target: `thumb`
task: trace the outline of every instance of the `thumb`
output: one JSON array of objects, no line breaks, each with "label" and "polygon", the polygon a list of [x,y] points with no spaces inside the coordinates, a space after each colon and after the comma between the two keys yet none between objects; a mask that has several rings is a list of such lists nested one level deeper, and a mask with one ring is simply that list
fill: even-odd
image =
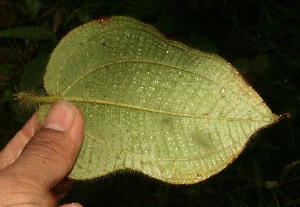
[{"label": "thumb", "polygon": [[50,189],[58,183],[62,179],[65,177],[72,167],[76,159],[79,152],[83,137],[83,118],[79,110],[74,105],[69,102],[63,101],[59,101],[54,104],[45,120],[25,147],[20,156],[10,167],[10,171],[12,171],[16,174],[20,174],[25,178],[31,178],[44,190]]}]

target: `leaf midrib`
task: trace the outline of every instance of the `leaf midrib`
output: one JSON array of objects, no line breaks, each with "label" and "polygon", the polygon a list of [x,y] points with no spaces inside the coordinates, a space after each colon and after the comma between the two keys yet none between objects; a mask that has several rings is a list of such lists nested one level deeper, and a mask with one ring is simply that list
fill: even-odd
[{"label": "leaf midrib", "polygon": [[[57,96],[46,96],[48,97],[44,97],[45,101],[40,101],[40,103],[52,103],[57,100],[63,100],[80,103],[95,104],[104,105],[108,105],[112,106],[125,108],[142,111],[153,113],[157,113],[167,115],[181,117],[193,118],[204,119],[209,119],[223,121],[221,120],[232,121],[254,122],[268,122],[266,123],[272,122],[271,117],[266,117],[269,118],[264,120],[260,119],[250,119],[234,118],[218,117],[214,117],[203,115],[186,114],[182,113],[177,113],[156,109],[155,109],[133,105],[128,104],[124,103],[111,101],[107,100],[97,99],[85,98],[73,96],[63,96],[65,97]],[[47,99],[49,99],[49,102],[47,102]]]}]

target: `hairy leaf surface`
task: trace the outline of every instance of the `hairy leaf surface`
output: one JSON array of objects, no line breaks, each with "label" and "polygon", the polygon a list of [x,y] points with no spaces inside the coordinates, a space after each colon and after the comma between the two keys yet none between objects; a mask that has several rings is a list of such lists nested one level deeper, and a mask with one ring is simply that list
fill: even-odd
[{"label": "hairy leaf surface", "polygon": [[[255,91],[245,82],[234,68],[223,59],[218,56],[197,51],[177,42],[168,40],[160,33],[150,26],[133,19],[124,17],[113,17],[106,20],[97,20],[83,25],[70,32],[59,44],[51,56],[44,79],[45,89],[49,96],[55,99],[63,99],[71,101],[78,106],[84,115],[85,125],[84,142],[76,163],[70,174],[70,178],[83,180],[99,177],[118,170],[128,169],[142,172],[157,179],[176,184],[187,184],[199,182],[221,171],[239,155],[252,135],[260,129],[269,125],[278,120],[278,116],[274,115]],[[40,109],[40,114],[45,114],[50,104],[43,104]]]}]

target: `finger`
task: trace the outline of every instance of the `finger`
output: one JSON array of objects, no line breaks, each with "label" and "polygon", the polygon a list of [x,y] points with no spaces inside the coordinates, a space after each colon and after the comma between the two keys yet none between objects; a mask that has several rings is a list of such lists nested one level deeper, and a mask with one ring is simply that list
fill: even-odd
[{"label": "finger", "polygon": [[20,156],[13,164],[5,169],[9,170],[12,174],[16,175],[20,174],[24,178],[30,179],[45,190],[51,188],[67,175],[74,163],[79,152],[83,136],[83,118],[79,110],[71,103],[64,101],[59,101],[53,105],[45,121],[36,132],[32,138],[25,147]]},{"label": "finger", "polygon": [[9,142],[6,146],[0,153],[0,170],[6,167],[15,161],[19,156],[25,146],[31,138],[38,128],[38,126],[37,113],[35,113],[27,122],[23,127]]},{"label": "finger", "polygon": [[66,177],[62,179],[57,185],[53,187],[51,191],[52,191],[54,197],[58,200],[59,200],[65,196],[69,191],[72,187],[75,182],[75,180],[73,180],[67,177]]}]

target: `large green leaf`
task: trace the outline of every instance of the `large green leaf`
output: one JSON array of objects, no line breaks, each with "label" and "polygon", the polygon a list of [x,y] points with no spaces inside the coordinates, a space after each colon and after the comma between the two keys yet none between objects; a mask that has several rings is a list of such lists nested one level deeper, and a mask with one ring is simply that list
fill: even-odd
[{"label": "large green leaf", "polygon": [[59,44],[51,56],[44,79],[45,88],[49,97],[44,97],[41,102],[40,114],[45,115],[51,102],[60,99],[70,100],[77,105],[83,113],[85,121],[85,135],[83,145],[75,165],[70,174],[70,178],[83,180],[98,177],[118,170],[129,169],[142,172],[150,176],[170,183],[183,184],[195,183],[203,180],[221,171],[239,155],[253,134],[263,127],[270,125],[278,120],[278,116],[274,115],[255,91],[245,82],[234,68],[222,58],[192,49],[177,42],[168,40],[156,30],[150,26],[133,19],[124,17],[113,17],[109,19],[93,21],[77,28],[70,32]]},{"label": "large green leaf", "polygon": [[21,27],[13,28],[5,30],[0,30],[0,37],[9,37],[25,39],[32,40],[55,40],[55,38],[56,38],[54,34],[49,28],[45,27],[39,27],[28,26],[24,27]]}]

